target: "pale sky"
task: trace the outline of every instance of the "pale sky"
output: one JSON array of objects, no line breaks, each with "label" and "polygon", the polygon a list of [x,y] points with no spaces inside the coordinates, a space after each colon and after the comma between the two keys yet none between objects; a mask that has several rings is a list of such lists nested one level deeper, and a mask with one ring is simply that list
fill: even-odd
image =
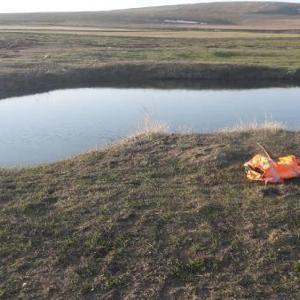
[{"label": "pale sky", "polygon": [[[197,0],[103,0],[44,0],[0,0],[0,13],[15,12],[36,12],[59,11],[91,11],[108,10],[139,7],[154,6],[165,5],[180,4],[189,3],[210,2],[214,2],[209,0],[205,1]],[[300,0],[285,1],[288,2],[296,2],[300,3]]]}]

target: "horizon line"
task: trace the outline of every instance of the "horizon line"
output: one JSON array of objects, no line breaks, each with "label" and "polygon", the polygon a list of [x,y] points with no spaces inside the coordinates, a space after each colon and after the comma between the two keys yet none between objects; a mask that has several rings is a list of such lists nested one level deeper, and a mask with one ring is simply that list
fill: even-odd
[{"label": "horizon line", "polygon": [[258,0],[251,1],[247,0],[231,0],[233,1],[228,0],[204,1],[200,1],[196,3],[167,4],[163,5],[143,6],[123,8],[108,9],[96,10],[66,10],[32,11],[15,11],[1,12],[0,10],[0,15],[7,14],[41,14],[64,13],[87,13],[108,12],[119,11],[139,9],[148,8],[156,8],[170,6],[178,6],[193,5],[202,4],[225,3],[277,3],[281,3],[300,4],[298,0]]}]

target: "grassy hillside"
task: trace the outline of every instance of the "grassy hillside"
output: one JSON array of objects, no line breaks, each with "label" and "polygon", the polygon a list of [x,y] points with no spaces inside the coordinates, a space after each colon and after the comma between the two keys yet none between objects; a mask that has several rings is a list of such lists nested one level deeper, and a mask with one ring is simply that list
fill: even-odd
[{"label": "grassy hillside", "polygon": [[[201,25],[232,25],[261,27],[263,30],[266,26],[281,26],[284,28],[300,28],[300,22],[299,18],[300,4],[271,2],[223,2],[221,3],[205,3],[156,7],[100,12],[59,13],[12,14],[4,14],[0,15],[0,24],[6,24],[14,25],[18,24],[59,25],[94,26],[147,26],[151,25],[162,26],[168,26],[177,24],[171,21],[181,20],[195,22],[194,26]],[[179,23],[178,25],[188,26],[193,25]]]},{"label": "grassy hillside", "polygon": [[67,161],[31,169],[0,171],[0,299],[30,298],[39,299],[76,299],[84,297],[88,299],[161,298],[191,299],[192,297],[216,299],[267,299],[271,298],[288,299],[300,299],[300,231],[299,180],[291,181],[284,185],[264,185],[247,181],[241,165],[258,151],[255,142],[260,141],[275,156],[290,153],[300,156],[300,134],[291,132],[260,130],[261,131],[202,135],[177,135],[159,134],[143,136],[115,145],[103,150],[86,154]]}]

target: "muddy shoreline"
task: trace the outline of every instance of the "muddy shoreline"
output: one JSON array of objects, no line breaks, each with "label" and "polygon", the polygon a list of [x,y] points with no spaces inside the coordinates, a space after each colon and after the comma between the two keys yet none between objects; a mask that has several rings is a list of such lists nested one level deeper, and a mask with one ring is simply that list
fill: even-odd
[{"label": "muddy shoreline", "polygon": [[0,99],[37,93],[45,92],[56,89],[95,87],[142,87],[165,88],[194,88],[198,89],[205,88],[232,88],[232,89],[265,87],[286,86],[300,86],[300,70],[293,70],[282,68],[274,68],[261,66],[233,65],[224,64],[220,65],[205,64],[116,64],[114,65],[105,65],[95,68],[75,68],[66,70],[52,71],[40,69],[14,73],[0,74]]}]

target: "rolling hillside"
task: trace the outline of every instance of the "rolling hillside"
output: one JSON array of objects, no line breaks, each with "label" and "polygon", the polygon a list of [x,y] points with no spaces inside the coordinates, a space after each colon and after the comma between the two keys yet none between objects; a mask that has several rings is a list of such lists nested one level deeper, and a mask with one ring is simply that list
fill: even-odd
[{"label": "rolling hillside", "polygon": [[107,12],[87,12],[53,13],[10,14],[0,14],[0,25],[48,25],[89,26],[111,27],[130,26],[192,26],[196,27],[215,26],[242,26],[259,27],[271,26],[287,28],[300,28],[300,4],[292,3],[266,2],[230,2],[220,3],[216,2],[214,3],[207,3],[154,7],[111,11]]}]

